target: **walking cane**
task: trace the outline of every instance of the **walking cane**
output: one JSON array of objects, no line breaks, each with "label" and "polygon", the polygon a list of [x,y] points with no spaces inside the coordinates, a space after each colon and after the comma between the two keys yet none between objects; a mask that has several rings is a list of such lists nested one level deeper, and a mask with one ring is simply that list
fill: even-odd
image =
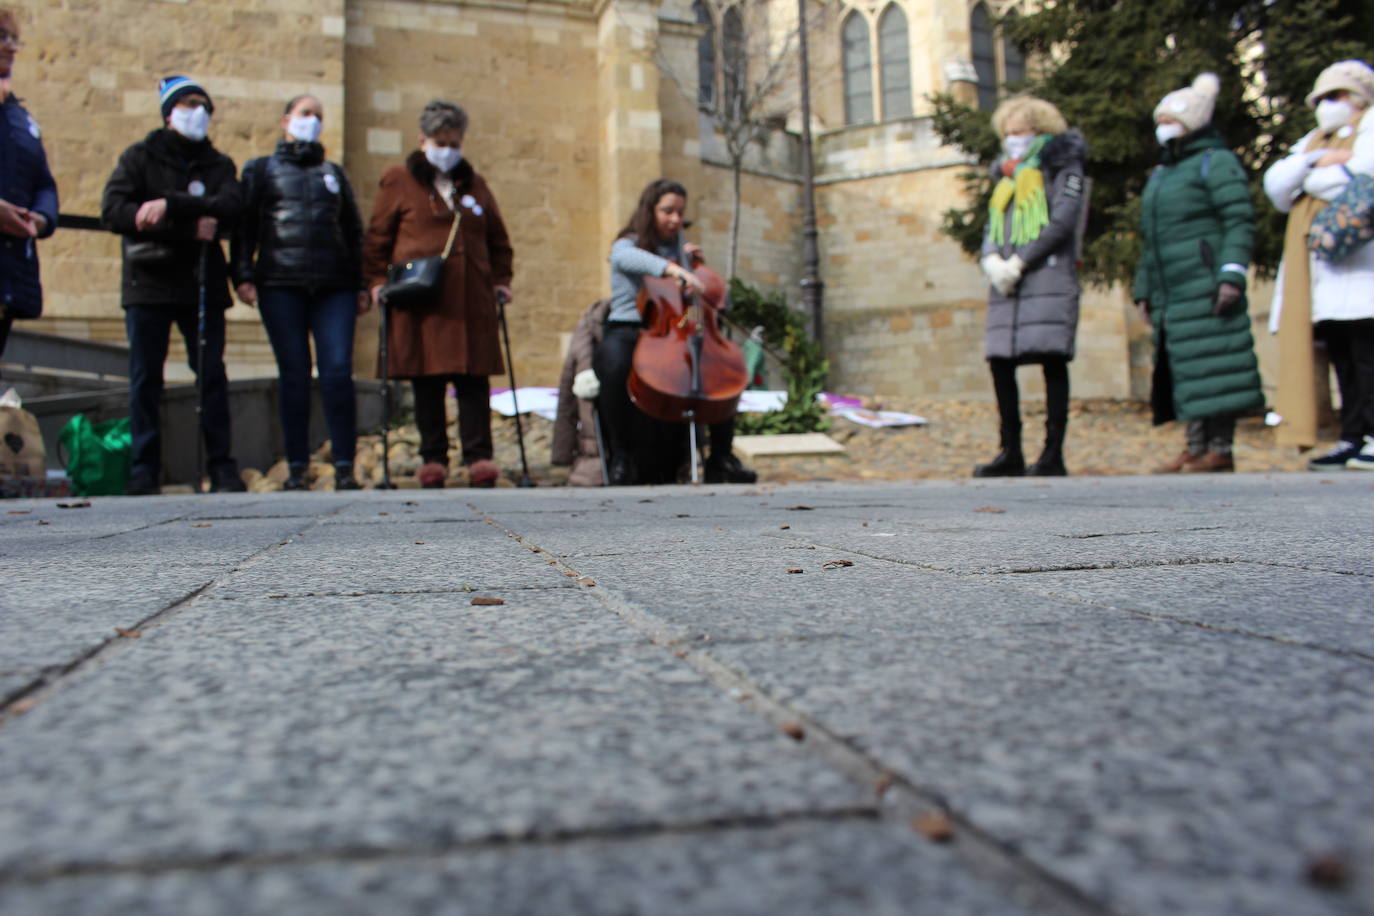
[{"label": "walking cane", "polygon": [[208,320],[207,297],[207,279],[209,242],[201,241],[199,254],[197,328],[196,407],[196,466],[192,484],[193,492],[202,493],[201,474],[205,470],[204,381],[205,350],[207,345],[207,324]]},{"label": "walking cane", "polygon": [[397,488],[391,481],[389,469],[389,433],[391,406],[391,390],[389,376],[389,305],[384,294],[380,299],[380,348],[382,405],[383,449],[382,459],[383,479],[375,488],[388,490]]},{"label": "walking cane", "polygon": [[530,478],[523,439],[523,427],[518,406],[517,393],[517,384],[515,378],[508,331],[504,308],[508,298],[504,291],[498,290],[496,294],[500,327],[504,341],[508,376],[510,381],[512,400],[517,428],[517,435],[523,475],[518,485],[520,487],[535,487],[535,482]]}]

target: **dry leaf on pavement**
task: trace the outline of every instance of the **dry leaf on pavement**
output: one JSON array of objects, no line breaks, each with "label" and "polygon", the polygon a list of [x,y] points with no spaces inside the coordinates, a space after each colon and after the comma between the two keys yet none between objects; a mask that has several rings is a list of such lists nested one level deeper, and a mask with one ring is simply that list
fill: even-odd
[{"label": "dry leaf on pavement", "polygon": [[800,741],[804,740],[805,732],[802,726],[798,723],[790,721],[780,724],[780,730],[789,737],[796,741]]},{"label": "dry leaf on pavement", "polygon": [[589,577],[583,576],[576,579],[578,583],[586,587],[594,587],[596,584],[595,580]]},{"label": "dry leaf on pavement", "polygon": [[1316,886],[1334,889],[1344,887],[1349,879],[1349,870],[1344,860],[1337,855],[1328,853],[1314,857],[1308,864],[1307,875],[1309,882]]},{"label": "dry leaf on pavement", "polygon": [[855,565],[853,561],[840,559],[829,561],[823,564],[823,569],[835,569],[847,567],[851,567]]},{"label": "dry leaf on pavement", "polygon": [[804,572],[804,568],[788,568],[787,571],[788,574],[800,574]]},{"label": "dry leaf on pavement", "polygon": [[487,597],[481,596],[476,596],[471,601],[471,605],[476,606],[494,606],[505,605],[505,600],[498,598]]},{"label": "dry leaf on pavement", "polygon": [[115,627],[117,633],[120,637],[132,639],[141,638],[142,634],[135,630],[129,630],[119,627]]},{"label": "dry leaf on pavement", "polygon": [[953,837],[954,833],[952,822],[946,814],[939,812],[927,812],[914,819],[912,827],[920,834],[933,842],[942,843],[950,841]]},{"label": "dry leaf on pavement", "polygon": [[973,512],[978,513],[1003,514],[1006,510],[998,507],[990,506],[984,506],[973,509]]},{"label": "dry leaf on pavement", "polygon": [[781,525],[779,530],[790,530],[790,525]]},{"label": "dry leaf on pavement", "polygon": [[191,527],[196,528],[201,528],[212,527],[213,523],[207,522],[202,522],[198,523],[193,523]]}]

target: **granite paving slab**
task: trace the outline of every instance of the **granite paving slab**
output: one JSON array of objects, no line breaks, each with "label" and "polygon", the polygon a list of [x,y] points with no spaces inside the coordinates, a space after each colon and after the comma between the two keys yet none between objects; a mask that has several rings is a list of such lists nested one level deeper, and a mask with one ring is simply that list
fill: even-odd
[{"label": "granite paving slab", "polygon": [[1367,577],[1316,570],[1238,563],[1221,568],[1191,567],[1097,570],[1005,576],[990,581],[1052,597],[1066,597],[1111,607],[1150,613],[1342,652],[1359,652],[1374,660],[1374,581]]},{"label": "granite paving slab", "polygon": [[99,913],[110,916],[356,916],[379,913],[460,916],[572,914],[676,914],[680,916],[806,916],[841,913],[899,916],[928,911],[948,916],[1021,916],[1031,912],[1009,895],[970,876],[949,850],[918,839],[913,833],[884,823],[849,818],[804,820],[769,826],[586,837],[569,842],[475,849],[450,853],[300,864],[231,865],[211,871],[100,875],[0,887],[0,909],[11,916]]},{"label": "granite paving slab", "polygon": [[830,769],[673,656],[621,626],[585,591],[522,592],[505,607],[435,606],[432,600],[407,596],[262,603],[201,599],[104,662],[86,667],[53,696],[5,726],[0,749],[0,804],[8,828],[0,834],[0,880],[56,866],[210,860],[229,854],[281,854],[344,849],[441,848],[454,843],[600,829],[648,829],[666,824],[849,811],[871,803],[872,792]]},{"label": "granite paving slab", "polygon": [[1305,882],[1306,864],[1315,856],[1338,849],[1355,861],[1374,861],[1374,795],[1368,791],[1369,748],[1374,746],[1374,679],[1368,662],[1173,623],[1123,617],[943,638],[720,644],[707,651],[906,776],[1047,869],[1122,913],[1367,913],[1374,904],[1374,887],[1367,883],[1344,895],[1329,894]]}]

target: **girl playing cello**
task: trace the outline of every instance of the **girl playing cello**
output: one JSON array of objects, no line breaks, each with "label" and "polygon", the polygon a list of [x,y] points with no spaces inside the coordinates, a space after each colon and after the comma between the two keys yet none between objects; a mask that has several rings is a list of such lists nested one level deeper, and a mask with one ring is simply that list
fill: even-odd
[{"label": "girl playing cello", "polygon": [[[593,369],[600,383],[598,405],[610,454],[610,485],[629,485],[646,478],[655,483],[650,443],[659,437],[653,433],[652,422],[632,404],[626,387],[642,325],[637,302],[644,277],[672,277],[696,295],[704,292],[703,282],[686,267],[701,250],[681,238],[687,194],[682,184],[662,178],[647,185],[633,214],[611,248],[611,306],[602,340],[593,356]],[[732,455],[733,419],[711,425],[711,445],[705,477],[707,483],[752,483],[758,478]]]}]

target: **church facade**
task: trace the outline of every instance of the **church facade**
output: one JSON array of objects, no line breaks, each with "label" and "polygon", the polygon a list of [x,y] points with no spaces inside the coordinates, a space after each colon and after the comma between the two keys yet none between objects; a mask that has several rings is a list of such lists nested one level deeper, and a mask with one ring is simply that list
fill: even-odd
[{"label": "church facade", "polygon": [[[41,122],[66,213],[96,215],[102,186],[121,150],[157,125],[156,79],[173,72],[194,75],[215,97],[212,139],[239,163],[273,149],[283,103],[303,92],[325,102],[324,144],[349,171],[365,212],[381,171],[416,147],[418,111],[433,97],[461,103],[473,118],[464,151],[496,193],[516,248],[515,302],[508,312],[520,383],[555,384],[568,334],[584,308],[607,293],[607,250],[646,182],[666,174],[689,187],[693,235],[720,270],[729,253],[734,180],[729,151],[710,112],[776,62],[778,77],[768,90],[760,134],[744,156],[740,179],[737,275],[800,303],[802,209],[795,2],[752,0],[726,7],[709,0],[18,0],[26,43],[15,69],[15,88]],[[996,31],[1006,5],[960,0],[807,1],[815,175],[826,347],[833,389],[917,406],[923,400],[990,396],[981,347],[985,286],[976,264],[938,231],[942,212],[960,204],[965,157],[940,143],[930,126],[928,94],[947,90],[994,105],[1000,84],[1017,79],[1027,65]],[[48,313],[33,328],[95,339],[123,340],[117,239],[104,233],[62,231],[42,249]],[[1082,397],[1132,397],[1144,391],[1149,347],[1121,291],[1085,291],[1073,393]],[[230,377],[275,374],[265,336],[253,310],[237,305],[230,315]],[[375,315],[360,324],[357,367],[370,375],[375,353]],[[742,72],[731,69],[746,48]]]}]

